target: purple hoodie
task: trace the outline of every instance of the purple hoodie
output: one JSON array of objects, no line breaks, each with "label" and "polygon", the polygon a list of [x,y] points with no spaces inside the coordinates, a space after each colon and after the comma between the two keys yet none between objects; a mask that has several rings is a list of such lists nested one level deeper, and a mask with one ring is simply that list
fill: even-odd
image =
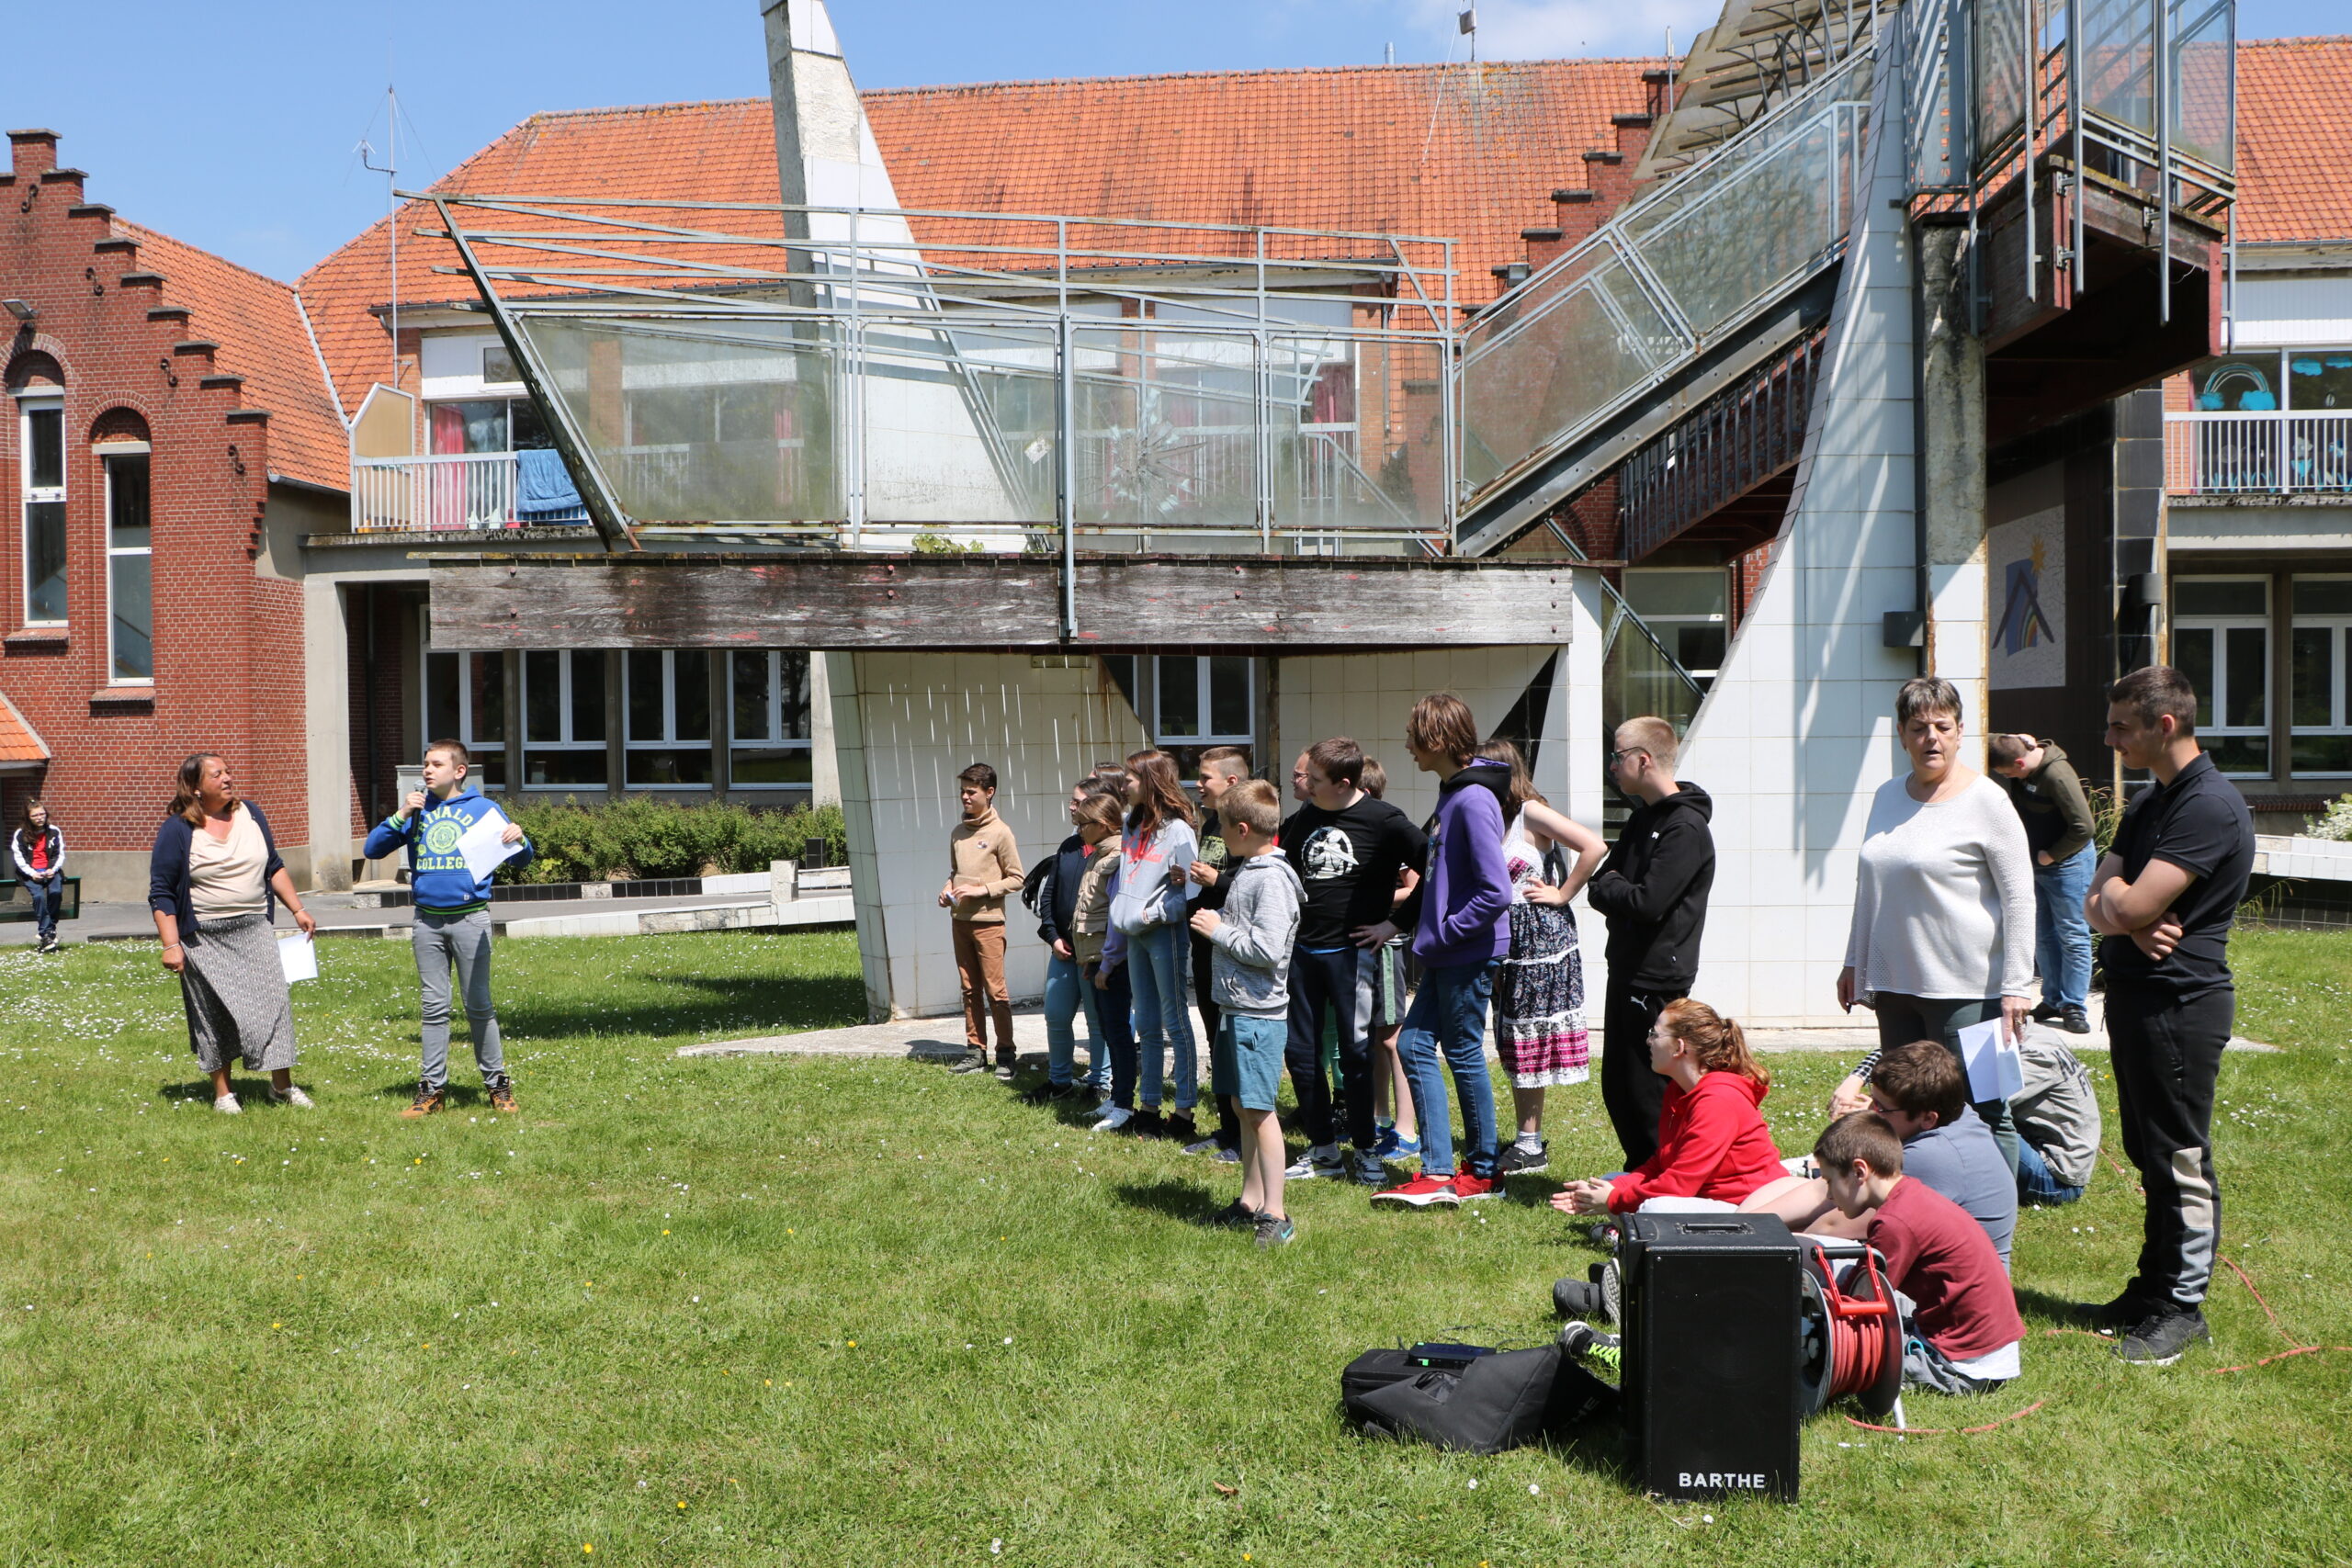
[{"label": "purple hoodie", "polygon": [[1419,911],[1411,952],[1425,965],[1457,965],[1484,963],[1508,956],[1510,946],[1509,909],[1512,894],[1501,846],[1506,829],[1501,803],[1509,789],[1510,771],[1498,764],[1475,760],[1441,785],[1439,805],[1430,840],[1428,874],[1417,894]]}]

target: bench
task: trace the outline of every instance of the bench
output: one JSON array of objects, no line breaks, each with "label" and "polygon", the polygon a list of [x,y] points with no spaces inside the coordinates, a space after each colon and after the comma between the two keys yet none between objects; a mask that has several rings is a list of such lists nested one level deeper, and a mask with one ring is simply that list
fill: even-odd
[{"label": "bench", "polygon": [[[0,878],[0,921],[31,921],[35,917],[30,890],[20,881]],[[81,880],[77,875],[63,878],[63,890],[56,918],[62,921],[79,919]]]}]

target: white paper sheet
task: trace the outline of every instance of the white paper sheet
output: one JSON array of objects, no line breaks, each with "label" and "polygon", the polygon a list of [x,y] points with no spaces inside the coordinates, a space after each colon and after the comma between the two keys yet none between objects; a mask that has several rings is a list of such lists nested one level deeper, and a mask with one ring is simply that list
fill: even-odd
[{"label": "white paper sheet", "polygon": [[1958,1032],[1972,1101],[1982,1102],[1997,1099],[2006,1100],[2022,1091],[2022,1059],[2015,1043],[2003,1037],[2003,1021],[1997,1017],[1984,1022],[1962,1027]]},{"label": "white paper sheet", "polygon": [[508,818],[492,807],[476,819],[459,839],[457,847],[469,872],[477,880],[486,877],[499,865],[521,852],[523,846],[520,840],[509,846],[499,840],[508,825]]},{"label": "white paper sheet", "polygon": [[289,983],[318,978],[319,971],[314,939],[299,931],[277,933],[277,942],[285,979]]}]

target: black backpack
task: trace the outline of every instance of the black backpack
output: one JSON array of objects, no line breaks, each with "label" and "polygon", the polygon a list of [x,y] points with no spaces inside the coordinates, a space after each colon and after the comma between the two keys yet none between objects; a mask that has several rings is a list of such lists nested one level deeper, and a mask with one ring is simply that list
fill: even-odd
[{"label": "black backpack", "polygon": [[1563,1433],[1597,1414],[1615,1409],[1617,1393],[1551,1346],[1518,1350],[1497,1350],[1463,1359],[1427,1357],[1423,1348],[1369,1350],[1351,1363],[1342,1373],[1342,1399],[1348,1420],[1369,1437],[1418,1437],[1441,1448],[1486,1454],[1530,1444],[1543,1435]]}]

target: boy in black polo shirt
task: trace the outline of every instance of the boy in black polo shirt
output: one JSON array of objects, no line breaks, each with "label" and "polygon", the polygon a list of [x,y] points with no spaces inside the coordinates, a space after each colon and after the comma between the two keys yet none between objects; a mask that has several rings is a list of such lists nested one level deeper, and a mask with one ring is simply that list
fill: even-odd
[{"label": "boy in black polo shirt", "polygon": [[2127,767],[2147,769],[2155,780],[2127,809],[2111,847],[2095,871],[2085,915],[2104,939],[2099,954],[2107,978],[2106,1012],[2123,1142],[2147,1195],[2144,1237],[2134,1277],[2114,1302],[2077,1309],[2083,1321],[2122,1335],[2120,1354],[2127,1362],[2166,1366],[2210,1333],[2200,1312],[2218,1249],[2220,1201],[2211,1146],[2211,1113],[2221,1057],[2233,1026],[2234,996],[2225,947],[2234,911],[2245,895],[2255,847],[2250,814],[2240,793],[2221,775],[2195,739],[2196,694],[2178,671],[2159,665],[2130,673],[2111,686],[2106,739]]}]

